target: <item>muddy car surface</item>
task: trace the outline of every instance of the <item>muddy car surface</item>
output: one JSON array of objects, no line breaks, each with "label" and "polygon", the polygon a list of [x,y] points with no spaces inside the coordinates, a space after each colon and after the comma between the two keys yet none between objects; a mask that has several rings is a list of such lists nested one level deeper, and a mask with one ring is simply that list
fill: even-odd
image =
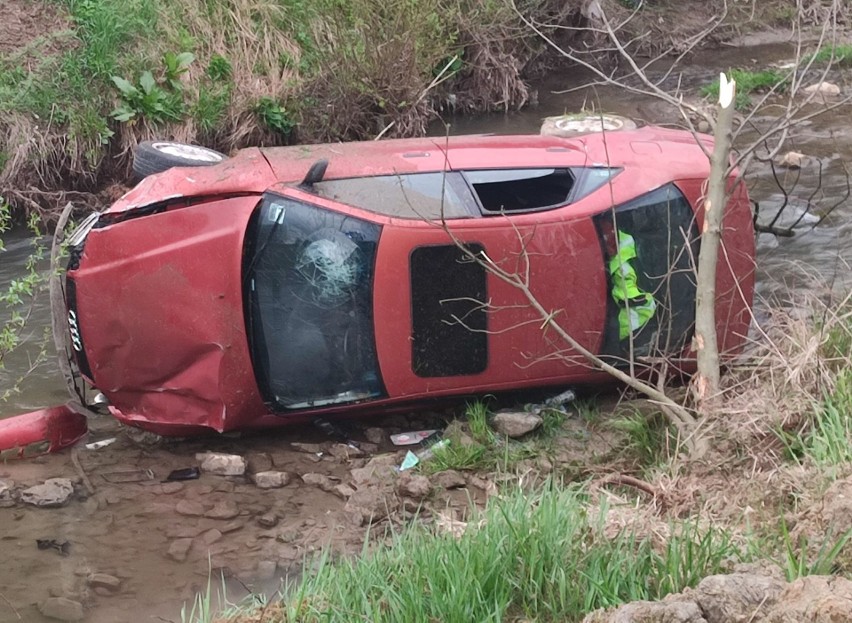
[{"label": "muddy car surface", "polygon": [[[600,382],[604,377],[548,330],[521,291],[488,269],[488,262],[524,278],[538,301],[586,349],[617,360],[661,355],[687,359],[694,321],[694,267],[699,248],[702,190],[709,171],[708,159],[689,133],[652,127],[563,138],[548,136],[467,136],[243,150],[227,160],[197,148],[166,143],[140,145],[140,173],[149,175],[110,208],[92,218],[73,235],[64,293],[78,390],[98,388],[119,420],[163,434],[185,434],[201,427],[218,431],[277,425],[329,413],[370,413],[441,397]],[[744,185],[738,184],[727,206],[716,296],[719,342],[725,352],[736,352],[745,341],[754,282],[754,241],[750,206]]]}]

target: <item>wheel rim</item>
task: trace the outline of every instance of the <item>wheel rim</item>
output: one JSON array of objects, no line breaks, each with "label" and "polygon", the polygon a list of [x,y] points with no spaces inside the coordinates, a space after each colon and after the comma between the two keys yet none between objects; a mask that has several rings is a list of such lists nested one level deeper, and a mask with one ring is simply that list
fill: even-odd
[{"label": "wheel rim", "polygon": [[562,131],[587,133],[605,131],[616,131],[621,129],[624,125],[624,121],[620,118],[604,115],[602,116],[591,116],[572,118],[563,118],[559,119],[554,123],[555,127]]},{"label": "wheel rim", "polygon": [[188,160],[203,162],[216,163],[223,160],[223,155],[211,150],[201,147],[177,143],[163,142],[153,143],[153,148],[162,153]]}]

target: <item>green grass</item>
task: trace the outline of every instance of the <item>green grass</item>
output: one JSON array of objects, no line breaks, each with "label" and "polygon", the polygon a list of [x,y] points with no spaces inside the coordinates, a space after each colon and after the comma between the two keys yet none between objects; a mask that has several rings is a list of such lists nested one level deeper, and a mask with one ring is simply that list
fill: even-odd
[{"label": "green grass", "polygon": [[602,517],[588,517],[583,488],[574,486],[564,489],[551,483],[532,493],[516,489],[489,506],[483,514],[472,517],[464,535],[458,539],[417,526],[397,535],[390,546],[382,546],[358,559],[332,563],[328,557],[323,558],[316,573],[306,576],[285,607],[285,620],[336,622],[362,621],[381,622],[500,622],[518,619],[533,620],[542,623],[580,621],[591,610],[639,599],[653,600],[696,584],[701,578],[721,571],[726,563],[742,556],[730,535],[718,529],[701,529],[690,523],[673,529],[666,545],[658,549],[649,537],[626,531],[614,537],[604,537]]},{"label": "green grass", "polygon": [[847,369],[838,373],[834,390],[817,409],[812,429],[804,441],[804,451],[817,465],[839,465],[852,461],[852,371]]},{"label": "green grass", "polygon": [[632,457],[641,468],[654,468],[664,463],[668,460],[676,446],[676,432],[662,413],[644,413],[638,410],[630,410],[611,420],[607,425],[625,434],[626,440],[622,448],[622,452]]},{"label": "green grass", "polygon": [[823,65],[830,63],[835,66],[847,67],[852,66],[852,45],[838,45],[836,46],[827,46],[822,48],[815,53],[809,56],[804,59],[804,65],[812,61],[813,63]]},{"label": "green grass", "polygon": [[[739,69],[733,69],[728,72],[728,79],[733,78],[736,82],[736,92],[735,107],[740,110],[748,109],[751,104],[750,94],[757,92],[764,92],[774,88],[779,92],[786,90],[787,79],[782,73],[772,69],[757,71],[751,71]],[[717,80],[712,83],[701,88],[699,94],[716,102],[719,96],[719,81]]]}]

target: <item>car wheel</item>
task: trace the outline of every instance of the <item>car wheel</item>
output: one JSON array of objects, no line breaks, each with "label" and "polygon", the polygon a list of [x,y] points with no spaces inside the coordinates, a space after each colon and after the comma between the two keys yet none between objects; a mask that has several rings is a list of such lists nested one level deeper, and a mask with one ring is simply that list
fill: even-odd
[{"label": "car wheel", "polygon": [[214,165],[226,160],[227,156],[219,152],[204,147],[168,141],[145,141],[138,144],[134,153],[133,172],[137,178],[143,178],[155,173],[159,173],[174,167],[194,167]]},{"label": "car wheel", "polygon": [[628,118],[616,115],[587,113],[576,113],[545,118],[541,127],[540,134],[568,138],[592,133],[631,130],[638,128],[636,122]]}]

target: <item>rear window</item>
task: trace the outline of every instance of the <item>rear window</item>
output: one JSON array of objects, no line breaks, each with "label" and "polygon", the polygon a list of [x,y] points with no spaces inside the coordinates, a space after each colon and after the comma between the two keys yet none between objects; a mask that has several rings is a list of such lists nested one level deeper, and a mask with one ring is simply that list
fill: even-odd
[{"label": "rear window", "polygon": [[406,219],[435,220],[462,218],[477,215],[478,211],[473,200],[458,173],[438,172],[327,180],[315,183],[313,188],[319,196],[373,212]]},{"label": "rear window", "polygon": [[464,174],[478,197],[485,212],[500,213],[537,210],[566,204],[573,188],[575,177],[569,169],[522,169],[469,171]]}]

